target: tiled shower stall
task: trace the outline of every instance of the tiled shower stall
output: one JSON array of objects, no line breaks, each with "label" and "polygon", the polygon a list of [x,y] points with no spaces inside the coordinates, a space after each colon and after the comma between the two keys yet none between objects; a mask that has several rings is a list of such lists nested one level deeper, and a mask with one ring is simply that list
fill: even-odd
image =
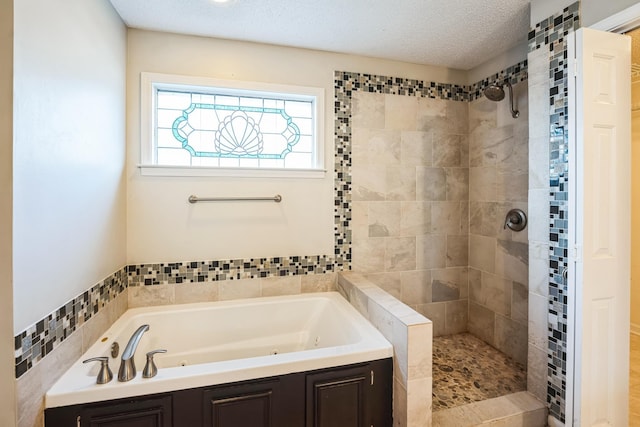
[{"label": "tiled shower stall", "polygon": [[515,232],[504,228],[506,213],[513,208],[527,209],[528,187],[528,137],[527,84],[517,82],[526,78],[526,63],[509,76],[515,86],[515,102],[521,111],[520,118],[512,119],[507,100],[497,103],[472,94],[458,99],[360,91],[353,94],[352,149],[353,269],[433,321],[435,336],[470,332],[524,364],[527,360],[528,260],[527,231]]}]

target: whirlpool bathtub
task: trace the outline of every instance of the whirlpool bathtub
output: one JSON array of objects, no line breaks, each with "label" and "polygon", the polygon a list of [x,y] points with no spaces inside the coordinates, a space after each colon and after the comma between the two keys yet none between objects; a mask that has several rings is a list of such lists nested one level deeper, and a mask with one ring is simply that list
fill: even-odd
[{"label": "whirlpool bathtub", "polygon": [[[391,344],[337,292],[323,293],[130,309],[107,330],[102,336],[54,385],[46,395],[46,408],[85,403],[242,381],[370,361],[391,357],[393,353]],[[121,354],[114,358],[110,356],[112,344],[117,341],[121,353],[135,330],[146,323],[150,328],[142,337],[135,353],[136,377],[128,382],[118,382],[117,375]],[[95,384],[99,363],[83,364],[83,360],[99,356],[109,356],[110,367],[114,375],[113,381],[102,385]],[[167,353],[154,355],[159,374],[152,378],[141,378],[146,359],[146,353],[157,349],[166,349]]]}]

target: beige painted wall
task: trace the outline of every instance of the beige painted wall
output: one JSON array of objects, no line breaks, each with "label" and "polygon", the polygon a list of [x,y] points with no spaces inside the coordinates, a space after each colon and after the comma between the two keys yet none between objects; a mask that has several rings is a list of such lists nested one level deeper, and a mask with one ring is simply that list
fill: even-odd
[{"label": "beige painted wall", "polygon": [[[302,255],[328,255],[333,253],[333,178],[334,139],[333,91],[334,71],[351,71],[443,82],[465,82],[466,74],[448,69],[317,51],[138,30],[129,31],[127,158],[128,201],[127,234],[127,263],[138,263]],[[317,87],[325,90],[325,164],[328,171],[324,179],[174,178],[141,176],[137,166],[140,162],[139,85],[141,72],[150,72]],[[190,194],[205,196],[226,196],[282,194],[284,199],[281,205],[209,204],[190,205],[185,201]]]},{"label": "beige painted wall", "polygon": [[0,0],[0,62],[0,237],[0,295],[0,425],[8,427],[14,426],[16,421],[15,395],[16,391],[14,376],[13,332],[12,245],[12,193],[12,189],[13,115],[13,0]]},{"label": "beige painted wall", "polygon": [[[632,200],[631,207],[632,211],[631,248],[631,287],[630,291],[631,305],[631,331],[640,334],[640,227],[637,220],[640,219],[640,110],[632,112]],[[640,82],[632,85],[634,98],[637,93],[640,97]]]},{"label": "beige painted wall", "polygon": [[92,1],[76,0],[57,2],[42,0],[15,1],[14,62],[14,244],[13,248],[14,284],[14,332],[21,331],[124,265],[125,261],[125,183],[124,179],[125,147],[124,139],[125,103],[126,29],[107,0]]}]

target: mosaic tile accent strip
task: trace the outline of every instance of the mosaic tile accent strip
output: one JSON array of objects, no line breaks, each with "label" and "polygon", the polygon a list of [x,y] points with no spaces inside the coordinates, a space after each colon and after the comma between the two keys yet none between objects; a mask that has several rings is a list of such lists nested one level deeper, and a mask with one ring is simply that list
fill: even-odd
[{"label": "mosaic tile accent strip", "polygon": [[433,411],[450,408],[526,390],[526,370],[522,365],[472,335],[467,333],[433,338]]},{"label": "mosaic tile accent strip", "polygon": [[316,274],[322,274],[335,271],[336,265],[334,259],[327,256],[293,256],[289,257],[262,258],[245,260],[243,259],[187,262],[130,265],[126,267],[129,286],[147,286],[165,284],[175,284],[261,278],[276,276],[286,276]]},{"label": "mosaic tile accent strip", "polygon": [[541,21],[529,34],[529,52],[543,47],[549,51],[550,101],[550,164],[549,221],[550,225],[549,248],[549,305],[548,324],[549,328],[548,341],[548,375],[547,402],[550,414],[565,423],[567,343],[567,287],[562,278],[562,273],[568,265],[568,201],[568,135],[567,128],[568,108],[567,35],[580,27],[579,1],[565,8],[562,12]]},{"label": "mosaic tile accent strip", "polygon": [[79,328],[82,324],[95,315],[127,288],[127,275],[124,267],[122,268],[67,303],[14,337],[15,363],[15,374],[16,380],[36,364]]},{"label": "mosaic tile accent strip", "polygon": [[334,169],[335,173],[334,200],[334,254],[328,255],[276,257],[266,258],[183,262],[128,265],[44,318],[15,337],[15,370],[17,379],[49,353],[80,326],[94,315],[128,286],[146,286],[285,276],[321,274],[350,268],[351,262],[351,146],[351,111],[352,95],[354,91],[426,97],[465,102],[470,102],[470,88],[474,90],[474,95],[495,79],[508,79],[513,83],[525,80],[527,76],[527,62],[523,61],[471,86],[465,86],[349,72],[336,71],[334,83],[335,94],[334,105],[335,119],[334,126],[335,148]]},{"label": "mosaic tile accent strip", "polygon": [[469,101],[473,101],[476,100],[482,96],[482,91],[492,83],[509,81],[513,85],[522,82],[528,79],[528,61],[525,60],[497,73],[473,84],[468,87]]}]

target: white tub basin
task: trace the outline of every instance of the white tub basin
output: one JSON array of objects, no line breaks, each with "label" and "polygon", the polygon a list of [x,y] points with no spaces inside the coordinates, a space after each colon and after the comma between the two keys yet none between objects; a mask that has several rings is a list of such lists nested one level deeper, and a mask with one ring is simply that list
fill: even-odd
[{"label": "white tub basin", "polygon": [[[46,408],[55,407],[213,385],[325,368],[392,357],[392,346],[377,330],[336,292],[287,296],[130,309],[62,376],[46,394]],[[95,384],[98,363],[82,364],[82,360],[98,356],[108,356],[113,342],[119,342],[121,353],[133,332],[144,323],[151,327],[142,337],[135,356],[137,376],[129,382],[118,382],[117,377],[120,357],[109,359],[114,378],[110,383],[102,385]],[[167,354],[155,354],[158,376],[145,380],[141,375],[146,359],[146,352],[156,349],[167,349]]]}]

